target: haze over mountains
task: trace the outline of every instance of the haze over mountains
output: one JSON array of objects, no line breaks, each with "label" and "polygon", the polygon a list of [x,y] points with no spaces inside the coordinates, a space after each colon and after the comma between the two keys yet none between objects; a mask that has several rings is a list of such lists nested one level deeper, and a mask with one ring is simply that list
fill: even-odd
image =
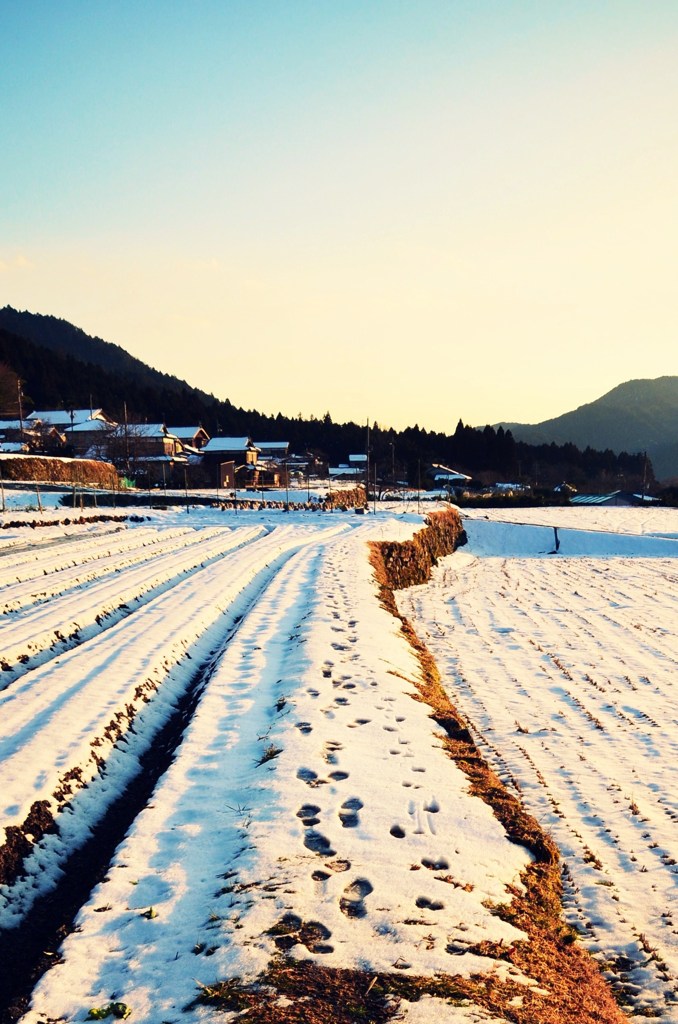
[{"label": "haze over mountains", "polygon": [[[365,425],[333,423],[329,415],[320,420],[309,421],[238,408],[227,399],[215,398],[181,380],[151,368],[119,346],[91,336],[63,319],[5,307],[0,310],[0,358],[9,362],[34,390],[33,399],[47,408],[70,402],[82,408],[90,399],[120,419],[124,404],[152,420],[171,423],[202,422],[210,433],[237,434],[251,433],[289,440],[294,445],[315,445],[337,460],[350,451],[364,451]],[[445,462],[473,472],[489,466],[508,474],[536,459],[543,475],[545,461],[553,461],[553,472],[568,476],[575,470],[567,464],[571,453],[523,452],[503,433],[510,428],[514,440],[529,445],[574,445],[579,449],[648,454],[658,481],[678,477],[678,377],[665,376],[654,380],[636,380],[623,383],[596,401],[540,424],[502,423],[478,432],[459,424],[454,434],[440,435],[415,426],[398,433],[377,428],[372,431],[373,452],[391,461],[394,457],[416,475],[418,459]],[[613,467],[608,467],[608,477],[612,483]],[[22,344],[21,361],[16,347]]]},{"label": "haze over mountains", "polygon": [[551,443],[572,443],[581,448],[611,449],[615,451],[639,452],[646,451],[653,464],[655,475],[659,480],[678,476],[678,376],[665,376],[660,378],[632,380],[619,385],[598,399],[560,416],[535,424],[508,422],[494,425],[510,429],[516,439],[532,444]]}]

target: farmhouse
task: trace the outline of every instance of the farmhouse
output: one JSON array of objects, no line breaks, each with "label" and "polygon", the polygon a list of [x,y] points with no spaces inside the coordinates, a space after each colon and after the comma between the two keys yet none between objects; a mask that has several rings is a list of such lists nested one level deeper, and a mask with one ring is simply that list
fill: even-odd
[{"label": "farmhouse", "polygon": [[182,426],[178,427],[172,426],[168,427],[168,432],[178,438],[184,450],[201,451],[210,440],[209,435],[200,424],[197,426]]},{"label": "farmhouse", "polygon": [[427,471],[427,475],[433,479],[434,483],[444,486],[448,485],[455,486],[461,486],[467,484],[472,479],[470,476],[441,464],[432,464]]},{"label": "farmhouse", "polygon": [[212,437],[202,450],[203,462],[210,484],[214,486],[233,489],[237,487],[256,487],[258,483],[258,473],[257,464],[260,449],[254,444],[250,437]]},{"label": "farmhouse", "polygon": [[328,472],[330,477],[342,479],[357,478],[364,477],[367,471],[367,467],[368,459],[367,454],[350,454],[348,457],[348,463],[342,463],[335,467],[329,467]]},{"label": "farmhouse", "polygon": [[43,425],[47,424],[54,427],[63,432],[68,428],[89,421],[100,421],[114,426],[114,421],[104,413],[103,408],[93,409],[89,409],[34,410],[26,419],[27,425]]}]

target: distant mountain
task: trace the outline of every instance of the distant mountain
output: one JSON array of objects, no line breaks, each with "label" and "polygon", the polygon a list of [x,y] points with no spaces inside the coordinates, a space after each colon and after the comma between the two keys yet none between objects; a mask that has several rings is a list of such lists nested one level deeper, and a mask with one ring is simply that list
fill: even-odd
[{"label": "distant mountain", "polygon": [[631,380],[616,387],[600,398],[562,415],[537,424],[505,423],[495,425],[510,430],[516,439],[531,444],[555,443],[560,444],[572,443],[579,448],[610,449],[615,452],[625,451],[631,453],[646,452],[653,464],[655,475],[658,479],[678,477],[678,376],[665,376],[660,378]]},{"label": "distant mountain", "polygon": [[[118,346],[92,336],[65,320],[4,306],[0,311],[0,360],[18,374],[24,385],[25,412],[35,408],[45,409],[103,407],[108,414],[121,422],[126,413],[132,422],[162,422],[176,426],[201,424],[210,435],[240,436],[247,435],[263,440],[288,440],[293,453],[315,448],[335,462],[345,459],[350,452],[364,451],[366,436],[365,424],[334,424],[328,414],[321,420],[271,415],[234,406],[228,399],[220,400],[174,376],[163,373],[147,365]],[[409,473],[416,472],[419,439],[417,435],[399,445],[400,465],[407,465]],[[394,431],[372,432],[373,439],[379,434],[380,449],[393,458],[389,445],[396,435]],[[430,457],[443,459],[436,448]]]},{"label": "distant mountain", "polygon": [[117,345],[87,334],[83,330],[64,320],[51,316],[16,310],[8,305],[0,310],[0,327],[14,335],[23,338],[65,357],[70,357],[83,363],[97,366],[111,374],[127,379],[134,379],[138,384],[174,391],[185,389],[207,397],[204,393],[190,387],[186,382],[152,368]]},{"label": "distant mountain", "polygon": [[459,421],[453,434],[428,431],[416,425],[399,431],[372,424],[367,437],[366,424],[334,423],[329,412],[320,419],[272,415],[237,407],[227,399],[219,400],[177,378],[147,366],[120,347],[91,336],[66,321],[54,317],[18,311],[7,305],[0,313],[0,373],[4,364],[20,377],[23,387],[24,413],[33,408],[45,409],[101,407],[118,422],[127,414],[130,422],[162,422],[176,426],[201,424],[210,435],[235,436],[248,435],[258,440],[286,440],[294,453],[314,452],[334,465],[345,461],[350,453],[363,453],[369,443],[371,468],[384,482],[396,477],[418,486],[425,478],[426,464],[459,468],[485,482],[523,479],[547,489],[565,478],[581,488],[608,490],[622,477],[629,487],[641,486],[645,469],[642,456],[595,451],[580,452],[574,444],[562,446],[551,444],[535,446],[515,440],[510,432],[488,426],[479,431]]}]

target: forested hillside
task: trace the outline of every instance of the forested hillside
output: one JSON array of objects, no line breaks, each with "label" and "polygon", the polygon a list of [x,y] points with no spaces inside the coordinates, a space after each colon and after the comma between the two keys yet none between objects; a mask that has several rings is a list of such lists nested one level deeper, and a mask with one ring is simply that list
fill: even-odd
[{"label": "forested hillside", "polygon": [[319,419],[265,414],[255,410],[245,410],[145,365],[119,347],[92,337],[62,319],[20,312],[7,307],[0,311],[0,360],[21,378],[25,409],[103,407],[114,419],[142,422],[163,422],[172,426],[202,424],[210,435],[249,436],[259,440],[287,440],[293,453],[312,451],[333,464],[346,460],[349,453],[364,452],[369,443],[371,461],[381,479],[407,480],[411,485],[426,484],[426,469],[430,463],[441,463],[485,480],[507,480],[549,486],[566,479],[576,485],[606,489],[641,486],[644,472],[651,483],[652,466],[645,467],[642,455],[585,449],[582,453],[574,444],[528,444],[516,441],[511,432],[501,427],[472,428],[459,420],[454,433],[431,432],[417,425],[398,431],[375,424],[334,423],[329,412]]},{"label": "forested hillside", "polygon": [[637,379],[624,382],[594,401],[562,415],[537,424],[503,423],[504,429],[509,429],[516,438],[529,444],[569,442],[582,448],[588,445],[635,452],[647,451],[658,477],[678,477],[678,376],[665,376],[654,379]]}]

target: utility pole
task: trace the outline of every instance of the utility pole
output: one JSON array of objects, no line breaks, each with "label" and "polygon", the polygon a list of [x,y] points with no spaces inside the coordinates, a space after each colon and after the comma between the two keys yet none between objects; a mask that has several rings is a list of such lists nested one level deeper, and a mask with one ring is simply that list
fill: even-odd
[{"label": "utility pole", "polygon": [[124,405],[124,429],[125,451],[125,468],[126,476],[129,477],[130,452],[129,447],[128,415],[127,410],[127,405],[125,400]]},{"label": "utility pole", "polygon": [[370,436],[369,419],[368,417],[366,428],[366,459],[365,482],[365,499],[366,505],[368,505],[369,485],[370,450]]}]

